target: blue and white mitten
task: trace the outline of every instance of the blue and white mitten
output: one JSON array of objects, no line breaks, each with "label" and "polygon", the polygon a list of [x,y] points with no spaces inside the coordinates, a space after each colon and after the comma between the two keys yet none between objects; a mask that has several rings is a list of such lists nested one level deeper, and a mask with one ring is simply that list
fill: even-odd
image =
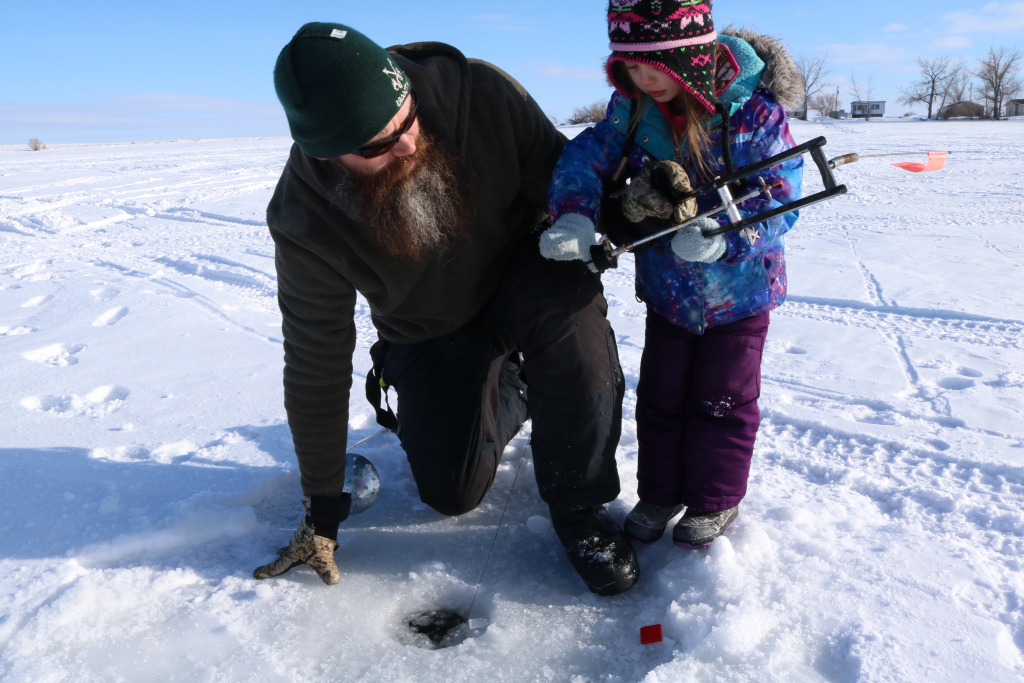
[{"label": "blue and white mitten", "polygon": [[725,253],[727,245],[724,235],[718,235],[711,237],[705,237],[702,232],[719,228],[718,224],[712,219],[705,217],[697,222],[679,230],[671,241],[671,247],[673,251],[680,259],[691,262],[712,263],[718,260]]}]

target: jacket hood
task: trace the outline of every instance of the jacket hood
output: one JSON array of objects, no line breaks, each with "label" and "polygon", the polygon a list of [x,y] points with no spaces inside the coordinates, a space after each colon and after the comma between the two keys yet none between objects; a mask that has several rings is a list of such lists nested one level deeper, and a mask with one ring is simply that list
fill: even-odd
[{"label": "jacket hood", "polygon": [[756,87],[762,87],[772,92],[777,102],[787,107],[799,106],[803,90],[795,63],[788,49],[780,39],[759,32],[749,27],[740,28],[731,25],[720,31],[720,41],[722,36],[738,38],[748,44],[764,65],[759,82]]},{"label": "jacket hood", "polygon": [[387,52],[394,53],[398,64],[408,75],[416,92],[418,107],[423,116],[429,120],[433,131],[442,136],[459,152],[463,154],[468,130],[471,86],[470,64],[464,55],[454,47],[438,42],[421,42],[404,45],[397,45],[386,48]]}]

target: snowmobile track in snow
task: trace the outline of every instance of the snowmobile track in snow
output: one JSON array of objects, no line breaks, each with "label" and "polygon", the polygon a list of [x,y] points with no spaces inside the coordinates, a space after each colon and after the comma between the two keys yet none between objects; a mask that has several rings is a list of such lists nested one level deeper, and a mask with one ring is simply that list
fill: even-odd
[{"label": "snowmobile track in snow", "polygon": [[851,301],[818,300],[808,297],[790,297],[786,304],[776,311],[776,315],[813,320],[855,327],[874,329],[884,333],[906,334],[915,337],[951,341],[983,346],[1010,348],[1024,348],[1024,324],[1020,321],[989,318],[954,312],[928,309],[919,310],[900,307],[880,306]]}]

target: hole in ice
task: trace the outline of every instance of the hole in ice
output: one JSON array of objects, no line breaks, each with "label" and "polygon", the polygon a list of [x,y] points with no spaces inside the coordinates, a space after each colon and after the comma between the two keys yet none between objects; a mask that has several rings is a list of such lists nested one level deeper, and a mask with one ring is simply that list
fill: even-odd
[{"label": "hole in ice", "polygon": [[791,354],[799,355],[803,355],[808,354],[806,350],[800,347],[791,346],[786,349],[786,353]]},{"label": "hole in ice", "polygon": [[407,624],[411,632],[424,637],[415,639],[412,643],[425,649],[442,649],[456,645],[464,641],[470,635],[464,625],[468,624],[466,619],[452,609],[441,608],[417,613],[408,618]]},{"label": "hole in ice", "polygon": [[925,441],[934,448],[939,451],[944,451],[948,450],[951,446],[947,442],[937,439],[933,439]]},{"label": "hole in ice", "polygon": [[975,382],[971,379],[963,377],[948,377],[937,380],[937,385],[942,388],[949,390],[963,390],[974,386]]},{"label": "hole in ice", "polygon": [[957,373],[961,376],[965,377],[976,378],[980,377],[984,374],[979,371],[974,369],[960,366],[957,370]]}]

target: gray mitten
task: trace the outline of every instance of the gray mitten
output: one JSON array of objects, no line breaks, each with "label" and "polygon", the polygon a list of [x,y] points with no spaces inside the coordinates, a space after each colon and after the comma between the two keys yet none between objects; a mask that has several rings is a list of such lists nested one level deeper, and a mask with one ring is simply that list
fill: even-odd
[{"label": "gray mitten", "polygon": [[671,247],[673,251],[680,259],[691,262],[712,263],[718,260],[726,251],[726,241],[724,235],[716,235],[712,237],[705,237],[702,232],[719,228],[718,224],[712,219],[706,217],[678,231],[671,241]]},{"label": "gray mitten", "polygon": [[338,546],[337,541],[323,536],[316,535],[310,515],[311,498],[303,495],[302,501],[306,514],[287,546],[279,551],[279,558],[272,563],[257,568],[253,573],[253,577],[260,580],[278,576],[303,563],[313,569],[325,584],[334,585],[340,582],[340,575],[334,559],[334,553]]},{"label": "gray mitten", "polygon": [[675,202],[672,198],[692,190],[690,180],[685,170],[678,164],[672,161],[658,161],[643,168],[639,174],[627,185],[622,196],[622,214],[629,222],[638,223],[650,217],[671,221],[673,225],[679,223],[696,214],[696,198],[691,198]]},{"label": "gray mitten", "polygon": [[594,223],[580,214],[567,213],[560,216],[554,225],[541,234],[539,247],[541,255],[546,259],[562,261],[577,260],[587,263],[590,270],[596,273],[597,271],[592,262],[590,247],[597,245]]}]

